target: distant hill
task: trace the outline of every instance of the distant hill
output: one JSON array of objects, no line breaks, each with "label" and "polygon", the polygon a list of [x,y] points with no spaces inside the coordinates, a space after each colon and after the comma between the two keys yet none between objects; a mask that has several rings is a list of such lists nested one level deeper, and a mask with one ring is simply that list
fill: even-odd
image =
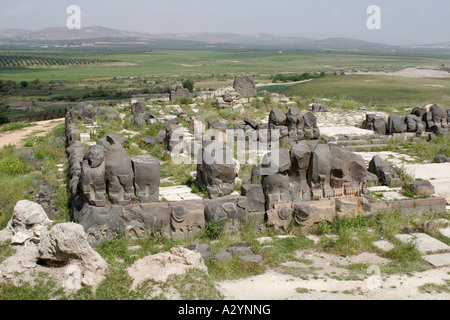
[{"label": "distant hill", "polygon": [[22,29],[6,29],[4,30],[0,30],[0,39],[14,38],[19,37],[25,34],[30,32],[30,31]]},{"label": "distant hill", "polygon": [[222,43],[245,44],[253,44],[276,45],[280,44],[285,45],[309,44],[312,40],[310,39],[299,37],[286,37],[263,33],[252,35],[242,35],[231,33],[210,33],[206,32],[204,33],[154,33],[150,34],[153,38],[160,39],[168,39],[179,40],[196,41],[214,43]]},{"label": "distant hill", "polygon": [[37,41],[41,42],[50,41],[62,41],[104,39],[110,39],[114,38],[118,41],[152,41],[156,40],[173,41],[181,41],[198,42],[214,44],[260,45],[285,46],[290,46],[315,49],[361,50],[392,50],[398,48],[424,48],[435,49],[450,48],[450,42],[438,44],[406,46],[397,46],[371,42],[347,38],[331,38],[318,40],[299,37],[280,36],[266,33],[261,33],[253,35],[243,35],[231,33],[215,33],[211,32],[195,33],[149,33],[119,30],[98,26],[83,27],[79,30],[70,30],[64,27],[48,28],[36,31],[31,31],[20,29],[0,30],[0,41]]},{"label": "distant hill", "polygon": [[[45,41],[64,40],[76,40],[100,38],[117,38],[121,37],[144,38],[149,38],[149,35],[144,33],[117,30],[98,26],[87,27],[76,30],[70,30],[67,28],[49,28],[36,31],[30,31],[19,34],[11,40]],[[4,32],[0,31],[0,35]]]},{"label": "distant hill", "polygon": [[416,48],[420,48],[437,49],[450,49],[450,42],[446,42],[444,43],[433,44],[423,45],[415,45],[409,46],[407,47]]},{"label": "distant hill", "polygon": [[383,50],[394,49],[398,46],[377,43],[347,38],[329,38],[327,39],[312,41],[311,46],[320,48],[339,49],[351,49],[366,50],[370,49],[375,50]]}]

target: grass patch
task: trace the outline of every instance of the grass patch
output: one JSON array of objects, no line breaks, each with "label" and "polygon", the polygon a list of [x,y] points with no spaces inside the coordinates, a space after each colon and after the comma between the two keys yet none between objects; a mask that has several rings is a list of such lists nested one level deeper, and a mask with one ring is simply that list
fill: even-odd
[{"label": "grass patch", "polygon": [[[326,77],[288,87],[280,92],[289,96],[316,97],[326,98],[335,100],[338,99],[353,100],[370,106],[387,107],[392,111],[403,113],[405,109],[411,108],[412,106],[425,105],[432,103],[448,104],[448,97],[447,90],[450,79],[430,79],[367,75],[339,76]],[[442,84],[441,88],[427,86],[425,85]]]},{"label": "grass patch", "polygon": [[450,158],[450,138],[440,135],[438,135],[434,140],[428,141],[424,138],[419,139],[418,141],[412,142],[406,142],[398,141],[394,139],[388,141],[387,151],[397,152],[402,154],[406,154],[416,158],[418,162],[422,162],[426,160],[433,161],[435,156],[439,154],[442,154]]},{"label": "grass patch", "polygon": [[428,283],[418,287],[419,292],[424,293],[432,294],[435,293],[450,293],[450,280],[446,279],[445,280],[446,284],[440,285],[432,283]]},{"label": "grass patch", "polygon": [[298,287],[300,288],[296,288],[296,292],[302,294],[309,293],[310,290],[306,288]]},{"label": "grass patch", "polygon": [[5,260],[11,256],[15,253],[15,249],[11,246],[9,241],[2,243],[0,241],[0,264]]},{"label": "grass patch", "polygon": [[20,121],[18,122],[13,122],[0,125],[0,133],[3,133],[11,131],[20,130],[24,128],[29,127],[36,126],[36,123],[32,123],[24,121]]},{"label": "grass patch", "polygon": [[40,273],[35,275],[33,283],[29,282],[19,281],[18,285],[14,285],[13,283],[9,282],[0,282],[0,300],[49,300],[60,299],[64,298],[63,289],[57,287],[56,282],[47,275],[48,274]]}]

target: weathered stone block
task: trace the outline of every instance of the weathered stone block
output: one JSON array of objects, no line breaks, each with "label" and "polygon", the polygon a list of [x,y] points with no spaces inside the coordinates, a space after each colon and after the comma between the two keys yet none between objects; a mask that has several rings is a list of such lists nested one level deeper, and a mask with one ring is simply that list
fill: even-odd
[{"label": "weathered stone block", "polygon": [[257,92],[256,87],[254,81],[252,77],[248,75],[239,75],[235,77],[233,86],[234,90],[238,93],[243,97],[251,97],[255,96]]},{"label": "weathered stone block", "polygon": [[200,149],[198,153],[197,175],[196,179],[200,188],[208,193],[211,198],[223,197],[231,194],[235,187],[235,179],[238,172],[231,149],[220,141],[206,141]]},{"label": "weathered stone block", "polygon": [[85,155],[82,163],[80,179],[83,196],[88,203],[99,207],[104,207],[106,204],[106,195],[105,164],[105,151],[101,145],[92,145]]},{"label": "weathered stone block", "polygon": [[214,221],[222,225],[226,224],[230,220],[234,220],[240,223],[247,223],[247,216],[249,208],[249,203],[247,197],[241,196],[228,196],[220,198],[209,200],[204,200],[205,212],[205,219],[208,223]]},{"label": "weathered stone block", "polygon": [[265,210],[265,199],[263,189],[261,184],[257,185],[245,184],[247,185],[242,185],[241,190],[241,192],[242,196],[246,196],[248,200],[248,204],[249,204],[248,210],[252,212],[264,212]]},{"label": "weathered stone block", "polygon": [[201,231],[205,228],[205,221],[204,206],[203,202],[199,201],[187,201],[185,202],[173,203],[169,203],[171,227],[171,237],[177,239],[185,239],[193,236],[197,233]]},{"label": "weathered stone block", "polygon": [[136,156],[132,158],[132,161],[135,179],[135,184],[136,195],[140,202],[148,202],[157,201],[159,197],[160,171],[160,163],[159,159],[149,155],[143,155],[141,156]]},{"label": "weathered stone block", "polygon": [[277,230],[286,230],[290,223],[292,218],[293,211],[291,202],[278,202],[272,204],[270,208],[266,211],[267,217],[267,225],[272,226]]},{"label": "weathered stone block", "polygon": [[135,195],[134,184],[134,175],[132,167],[132,163],[125,149],[119,144],[113,144],[108,150],[106,154],[105,175],[107,183],[109,200],[114,204],[127,205],[133,200]]},{"label": "weathered stone block", "polygon": [[336,214],[335,204],[335,200],[320,200],[318,201],[294,202],[293,205],[293,216],[295,220],[298,224],[302,225],[305,230],[310,229],[314,224],[325,220],[331,222]]}]

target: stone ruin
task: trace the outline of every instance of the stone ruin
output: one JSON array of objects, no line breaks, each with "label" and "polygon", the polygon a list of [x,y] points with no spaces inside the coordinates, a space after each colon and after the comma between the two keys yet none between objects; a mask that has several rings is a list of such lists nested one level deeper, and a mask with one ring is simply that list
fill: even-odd
[{"label": "stone ruin", "polygon": [[367,114],[361,128],[375,131],[380,133],[383,135],[389,135],[399,133],[411,132],[420,134],[426,132],[434,134],[445,134],[449,132],[450,122],[450,109],[444,109],[440,104],[434,104],[423,107],[418,107],[414,108],[411,114],[404,117],[394,114],[389,115],[387,122],[381,116],[377,116],[373,114]]},{"label": "stone ruin", "polygon": [[190,93],[188,89],[183,87],[184,86],[180,84],[175,87],[175,88],[171,90],[170,95],[170,101],[174,102],[180,100],[178,99],[186,98],[186,99],[190,98]]},{"label": "stone ruin", "polygon": [[242,97],[252,97],[256,95],[257,94],[257,90],[254,81],[252,77],[248,75],[239,75],[235,77],[233,87],[235,91],[239,93]]},{"label": "stone ruin", "polygon": [[[366,181],[376,181],[376,176],[370,173],[366,169],[364,160],[360,156],[335,146],[331,146],[314,141],[302,141],[292,146],[291,150],[279,149],[279,163],[275,166],[279,169],[272,174],[262,176],[261,184],[265,199],[265,208],[269,225],[284,229],[289,225],[293,216],[297,223],[309,227],[316,222],[323,219],[331,220],[336,213],[337,199],[349,197],[354,198],[357,204],[353,209],[363,208],[362,204],[367,202],[364,197]],[[262,160],[262,167],[272,166],[270,153]],[[370,210],[370,206],[366,206],[365,211]]]},{"label": "stone ruin", "polygon": [[[321,143],[318,139],[320,135],[316,117],[311,111],[302,116],[297,109],[292,107],[286,113],[276,108],[269,113],[269,123],[259,123],[246,116],[243,124],[235,126],[231,129],[267,131],[267,136],[257,136],[270,144],[270,137],[276,129],[280,134],[281,141],[285,140],[291,144],[291,149],[279,148],[265,154],[261,162],[253,167],[251,183],[244,183],[241,187],[241,194],[235,191],[241,165],[233,157],[233,152],[226,143],[226,125],[218,119],[211,119],[205,122],[198,117],[190,118],[191,130],[182,128],[175,119],[168,121],[168,129],[158,133],[159,142],[165,141],[169,150],[174,150],[181,142],[190,152],[195,149],[193,144],[185,141],[189,134],[199,135],[200,143],[197,150],[198,159],[196,181],[200,189],[207,193],[210,199],[174,202],[159,202],[160,161],[152,156],[128,156],[124,147],[128,139],[112,134],[107,134],[85,150],[73,120],[76,116],[91,123],[95,114],[103,114],[100,110],[84,103],[68,112],[66,119],[67,152],[69,165],[69,184],[75,221],[84,227],[89,243],[95,243],[122,234],[128,237],[145,237],[160,234],[173,238],[184,238],[189,237],[206,228],[207,223],[214,222],[231,228],[255,218],[277,229],[285,230],[293,221],[307,229],[324,220],[330,221],[342,212],[357,212],[368,213],[392,207],[391,203],[373,204],[366,199],[366,183],[379,181],[384,184],[391,184],[399,181],[392,167],[375,157],[367,169],[364,159],[358,155],[335,145]],[[197,130],[203,132],[208,128],[213,130],[213,137],[204,138]],[[441,210],[442,204],[438,201],[430,205]],[[146,112],[135,105],[136,114]]]}]

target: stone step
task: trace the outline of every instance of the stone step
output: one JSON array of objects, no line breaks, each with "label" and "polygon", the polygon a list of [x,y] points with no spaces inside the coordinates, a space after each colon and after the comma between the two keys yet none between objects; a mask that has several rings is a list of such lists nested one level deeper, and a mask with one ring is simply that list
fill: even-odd
[{"label": "stone step", "polygon": [[183,185],[178,185],[180,186],[164,187],[160,187],[159,194],[159,200],[165,200],[171,202],[185,201],[192,200],[202,200],[202,197],[196,194],[191,192],[191,188],[187,186]]},{"label": "stone step", "polygon": [[385,148],[389,145],[385,144],[369,144],[367,145],[356,145],[346,146],[344,147],[345,149],[350,151],[353,152],[361,150],[369,151],[376,148]]},{"label": "stone step", "polygon": [[339,140],[335,142],[335,143],[340,146],[355,145],[366,145],[370,143],[366,140]]},{"label": "stone step", "polygon": [[387,139],[384,139],[379,138],[375,139],[371,139],[370,142],[372,144],[385,144],[387,141]]}]

